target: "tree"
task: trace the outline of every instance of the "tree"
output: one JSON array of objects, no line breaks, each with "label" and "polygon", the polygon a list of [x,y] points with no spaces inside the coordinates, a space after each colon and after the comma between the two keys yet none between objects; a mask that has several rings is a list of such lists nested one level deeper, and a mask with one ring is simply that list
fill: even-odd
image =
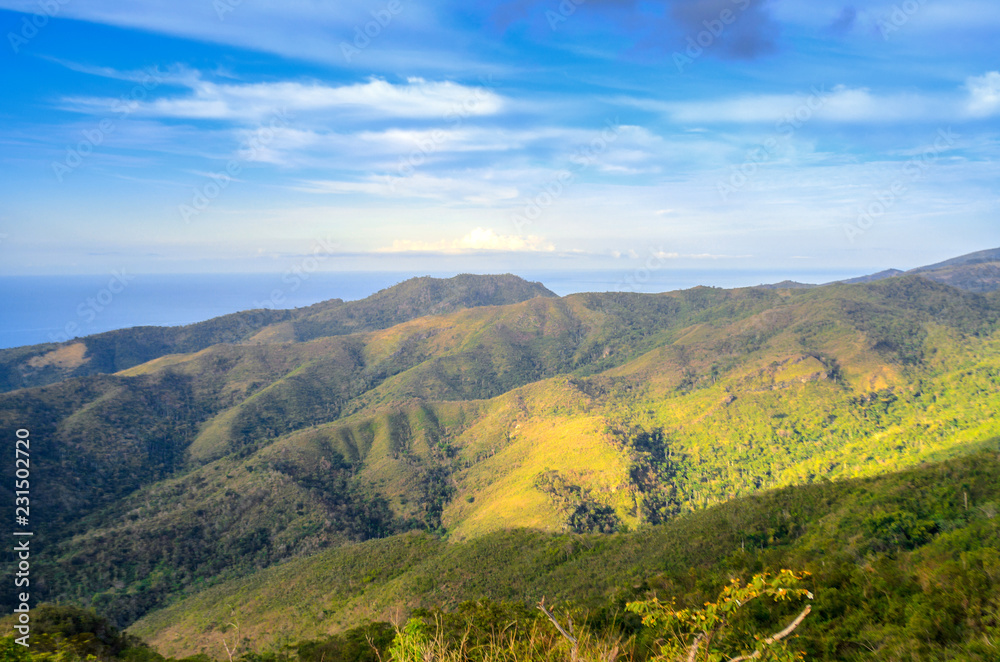
[{"label": "tree", "polygon": [[749,602],[762,598],[769,598],[778,603],[802,598],[813,599],[813,593],[795,586],[809,573],[797,574],[789,570],[782,570],[776,575],[765,573],[757,574],[745,585],[737,578],[722,590],[716,603],[706,603],[702,609],[675,609],[675,601],[665,604],[656,599],[628,603],[625,609],[642,616],[642,623],[658,637],[660,648],[659,660],[694,662],[741,662],[752,660],[775,662],[791,662],[802,658],[802,654],[789,649],[785,640],[812,610],[808,604],[791,623],[782,630],[766,637],[734,625],[740,612]]}]

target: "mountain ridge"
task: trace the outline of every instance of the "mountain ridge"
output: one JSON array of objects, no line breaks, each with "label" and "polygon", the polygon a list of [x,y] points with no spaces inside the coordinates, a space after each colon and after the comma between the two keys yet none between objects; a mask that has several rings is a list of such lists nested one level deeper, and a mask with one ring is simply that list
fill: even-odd
[{"label": "mountain ridge", "polygon": [[[495,275],[460,274],[449,279],[415,277],[356,301],[332,299],[298,309],[282,310],[263,309],[237,312],[181,327],[135,327],[86,336],[61,343],[45,343],[0,350],[0,392],[49,384],[71,377],[118,372],[169,354],[195,352],[220,342],[241,343],[291,342],[385,327],[408,319],[482,305],[501,305],[538,296],[551,297],[557,296],[538,282],[530,282],[511,274]],[[968,291],[986,293],[1000,290],[1000,249],[989,249],[903,272],[895,269],[828,284],[871,282],[904,274],[916,274]],[[786,280],[780,283],[756,286],[765,289],[803,289],[819,286]],[[394,304],[398,311],[382,319],[373,318],[373,312]]]},{"label": "mountain ridge", "polygon": [[[48,343],[0,350],[0,392],[53,383],[69,377],[118,372],[169,354],[196,352],[215,344],[296,341],[386,327],[412,318],[483,305],[501,305],[538,296],[557,296],[539,283],[530,282],[510,274],[491,276],[461,274],[449,279],[415,277],[356,301],[331,299],[306,307],[289,310],[260,309],[233,313],[182,327],[134,327],[87,336],[62,343]],[[77,350],[75,358],[66,356]]]},{"label": "mountain ridge", "polygon": [[[345,315],[341,303],[309,312],[314,327],[281,327],[259,342],[213,344],[194,352],[164,355],[112,374],[87,375],[0,394],[0,421],[13,429],[30,424],[34,438],[47,439],[32,455],[32,469],[47,477],[31,498],[47,514],[36,535],[50,553],[39,561],[40,596],[94,607],[124,626],[190,595],[322,552],[417,531],[469,544],[523,526],[540,532],[584,534],[647,530],[743,496],[822,480],[873,476],[959,455],[1000,434],[1000,295],[968,292],[911,274],[868,282],[796,289],[700,288],[659,294],[587,293],[556,297],[525,281],[470,278],[467,290],[432,281],[411,283],[425,298],[398,289]],[[282,340],[275,336],[290,331],[306,340]],[[334,335],[309,337],[320,326]]]},{"label": "mountain ridge", "polygon": [[904,271],[892,268],[868,275],[827,283],[821,285],[801,283],[789,280],[778,283],[760,285],[759,287],[771,289],[808,288],[836,284],[856,284],[872,282],[907,275],[917,275],[967,291],[983,293],[992,292],[1000,290],[1000,248],[979,251],[933,264]]},{"label": "mountain ridge", "polygon": [[51,478],[35,496],[47,511],[47,530],[38,531],[55,558],[42,571],[48,596],[93,605],[123,625],[196,589],[325,549],[420,528],[466,541],[525,524],[547,531],[599,531],[650,526],[761,489],[809,482],[818,476],[851,477],[905,467],[1000,433],[1000,424],[987,413],[999,407],[996,338],[1000,301],[911,276],[865,284],[787,291],[701,288],[657,295],[614,293],[544,297],[417,318],[384,329],[296,342],[216,345],[192,354],[166,356],[114,375],[95,375],[0,395],[0,419],[10,426],[33,420],[33,434],[51,440],[32,459]]},{"label": "mountain ridge", "polygon": [[909,273],[920,273],[926,271],[932,271],[947,267],[975,265],[986,262],[993,262],[1000,261],[1000,248],[996,248],[973,252],[930,265],[909,270]]}]

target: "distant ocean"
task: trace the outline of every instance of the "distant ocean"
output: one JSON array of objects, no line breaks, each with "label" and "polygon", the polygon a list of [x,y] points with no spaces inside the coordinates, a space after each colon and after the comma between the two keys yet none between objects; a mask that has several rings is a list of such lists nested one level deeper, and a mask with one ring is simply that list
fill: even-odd
[{"label": "distant ocean", "polygon": [[[310,273],[306,279],[285,278],[280,274],[226,274],[55,276],[0,276],[0,348],[64,340],[115,329],[147,325],[175,326],[196,323],[216,316],[254,308],[296,308],[335,298],[354,301],[416,275],[397,272]],[[704,285],[731,288],[790,280],[811,283],[822,283],[863,275],[867,271],[665,270],[647,273],[625,269],[612,271],[565,271],[519,272],[520,277],[541,282],[558,295],[594,291],[621,291],[662,292]],[[447,278],[454,272],[419,274]]]}]

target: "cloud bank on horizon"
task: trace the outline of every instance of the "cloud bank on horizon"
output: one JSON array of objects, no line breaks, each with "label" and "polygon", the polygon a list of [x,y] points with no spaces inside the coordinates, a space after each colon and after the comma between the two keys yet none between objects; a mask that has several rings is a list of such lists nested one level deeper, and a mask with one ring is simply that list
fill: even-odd
[{"label": "cloud bank on horizon", "polygon": [[146,0],[0,0],[4,87],[0,163],[1,273],[97,273],[124,266],[136,272],[279,270],[319,240],[341,247],[328,263],[334,269],[474,269],[478,270],[630,268],[654,254],[659,264],[739,269],[808,263],[817,268],[911,267],[997,244],[1000,66],[993,43],[1000,27],[1000,5],[985,0],[820,2],[798,0],[517,0],[491,2],[178,0],[170,4]]}]

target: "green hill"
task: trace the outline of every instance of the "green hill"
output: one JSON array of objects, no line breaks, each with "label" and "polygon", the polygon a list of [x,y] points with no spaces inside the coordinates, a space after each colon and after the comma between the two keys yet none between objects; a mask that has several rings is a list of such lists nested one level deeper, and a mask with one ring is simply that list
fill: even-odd
[{"label": "green hill", "polygon": [[[37,597],[95,607],[121,627],[143,619],[138,631],[193,651],[191,604],[286,571],[288,582],[315,582],[324,563],[350,568],[338,582],[319,582],[325,607],[295,607],[298,638],[386,616],[372,605],[448,604],[477,594],[524,600],[535,594],[517,586],[568,544],[611,545],[618,539],[677,546],[656,537],[689,521],[706,542],[714,536],[707,509],[771,489],[877,476],[969,454],[1000,435],[1000,294],[967,292],[911,274],[872,282],[799,289],[695,289],[661,294],[596,293],[556,297],[540,286],[511,277],[417,278],[353,304],[320,304],[249,332],[240,343],[226,341],[161,355],[110,374],[84,375],[0,394],[0,420],[9,429],[30,425],[34,444],[32,505],[45,514],[35,533],[47,552],[36,561]],[[541,583],[547,594],[587,601],[661,566],[637,550],[628,567],[599,578],[606,560],[564,577],[566,593]],[[469,577],[415,572],[419,559],[468,567]],[[493,548],[529,564],[485,576]],[[252,614],[268,626],[285,622],[271,611]],[[367,589],[398,582],[373,604]],[[241,596],[271,610],[272,597]],[[827,517],[809,510],[809,522]]]},{"label": "green hill", "polygon": [[445,313],[468,307],[509,304],[540,296],[556,296],[539,283],[530,283],[512,275],[478,276],[463,274],[450,279],[413,278],[358,301],[345,302],[337,298],[295,310],[255,310],[236,313],[181,327],[138,327],[101,333],[61,343],[51,343],[0,350],[0,392],[50,384],[71,377],[117,372],[169,354],[193,353],[220,343],[254,344],[305,340],[384,328],[425,315]]}]

